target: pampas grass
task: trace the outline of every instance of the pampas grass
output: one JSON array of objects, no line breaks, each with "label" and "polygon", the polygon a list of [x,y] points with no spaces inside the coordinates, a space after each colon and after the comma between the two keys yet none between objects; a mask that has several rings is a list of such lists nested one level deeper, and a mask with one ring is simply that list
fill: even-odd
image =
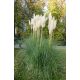
[{"label": "pampas grass", "polygon": [[51,45],[52,36],[52,32],[56,27],[56,19],[55,21],[54,17],[52,17],[50,13],[49,18],[49,30],[50,34],[48,35],[50,35],[48,39],[45,39],[42,35],[43,27],[44,29],[46,20],[45,16],[39,15],[35,15],[34,13],[33,19],[32,17],[31,21],[29,21],[30,26],[31,24],[31,29],[33,30],[32,34],[28,39],[24,39],[23,43],[24,47],[23,49],[19,50],[20,51],[16,54],[15,59],[15,80],[65,80],[65,70],[63,62],[62,63],[63,56],[59,55],[62,53],[56,49],[55,46],[56,45]]}]

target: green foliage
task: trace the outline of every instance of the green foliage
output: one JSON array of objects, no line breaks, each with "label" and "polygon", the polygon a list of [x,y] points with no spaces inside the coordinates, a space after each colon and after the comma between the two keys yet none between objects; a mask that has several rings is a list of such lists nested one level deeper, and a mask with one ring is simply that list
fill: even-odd
[{"label": "green foliage", "polygon": [[35,13],[36,14],[42,14],[44,12],[42,12],[43,0],[36,0],[36,2],[31,2],[31,0],[29,0],[28,5],[29,5],[29,9],[31,14]]},{"label": "green foliage", "polygon": [[65,9],[66,10],[65,4],[65,0],[58,0],[60,1],[54,0],[49,0],[49,2],[48,6],[49,12],[50,12],[58,19],[59,19],[64,16],[65,16],[65,11],[66,13]]},{"label": "green foliage", "polygon": [[59,22],[57,25],[57,27],[54,32],[54,37],[55,41],[59,42],[58,41],[62,43],[59,45],[66,45],[66,31],[65,27],[66,29],[65,24]]},{"label": "green foliage", "polygon": [[15,2],[14,11],[15,12],[14,15],[15,27],[18,26],[16,27],[21,27],[21,23],[20,25],[22,16],[22,10],[21,5],[19,0],[18,0]]},{"label": "green foliage", "polygon": [[40,43],[36,38],[30,37],[29,38],[24,40],[25,47],[23,49],[19,50],[15,56],[15,80],[65,80],[65,65],[64,67],[65,61],[65,56],[64,56],[65,54],[60,51],[56,50],[58,49],[55,49],[54,45],[53,47],[51,46],[49,46],[48,41],[48,39],[42,39],[42,43],[40,46]]}]

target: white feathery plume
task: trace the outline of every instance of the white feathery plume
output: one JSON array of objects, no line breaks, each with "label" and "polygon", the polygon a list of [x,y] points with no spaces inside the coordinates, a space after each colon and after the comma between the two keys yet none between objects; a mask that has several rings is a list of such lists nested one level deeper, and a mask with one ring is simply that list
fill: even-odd
[{"label": "white feathery plume", "polygon": [[31,25],[31,21],[29,19],[29,25]]},{"label": "white feathery plume", "polygon": [[56,27],[56,24],[57,22],[54,17],[51,16],[51,14],[49,14],[49,21],[48,26],[49,34],[51,34]]},{"label": "white feathery plume", "polygon": [[41,19],[41,27],[44,28],[45,26],[46,19],[45,16],[42,16]]},{"label": "white feathery plume", "polygon": [[44,28],[45,27],[45,23],[47,19],[46,18],[44,14],[44,16],[40,15],[37,15],[33,14],[33,18],[31,19],[31,23],[29,20],[29,24],[30,24],[32,29],[34,30],[32,31],[35,31],[41,27]]},{"label": "white feathery plume", "polygon": [[35,16],[35,12],[33,15],[33,18],[35,18],[36,14]]},{"label": "white feathery plume", "polygon": [[33,26],[34,20],[35,19],[31,18],[31,24],[30,22],[31,26],[31,29],[33,29]]},{"label": "white feathery plume", "polygon": [[54,20],[54,26],[53,31],[56,27],[56,24],[57,22],[58,21]]},{"label": "white feathery plume", "polygon": [[53,30],[53,26],[54,24],[53,20],[51,20],[48,28],[49,30],[49,34],[51,34]]},{"label": "white feathery plume", "polygon": [[50,22],[51,19],[52,21],[52,16],[50,12],[48,17]]}]

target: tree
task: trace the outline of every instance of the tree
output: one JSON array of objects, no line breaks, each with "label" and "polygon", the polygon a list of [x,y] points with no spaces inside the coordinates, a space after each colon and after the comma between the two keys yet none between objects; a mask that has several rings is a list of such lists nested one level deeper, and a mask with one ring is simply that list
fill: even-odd
[{"label": "tree", "polygon": [[18,42],[18,40],[21,40],[21,34],[23,30],[24,26],[23,28],[23,22],[27,22],[28,18],[27,14],[30,14],[25,12],[29,12],[24,10],[26,9],[21,5],[23,5],[21,1],[23,0],[16,0],[14,4],[14,29],[16,34],[14,35],[15,41],[16,42]]},{"label": "tree", "polygon": [[31,0],[28,0],[29,8],[30,12],[31,10],[32,15],[33,13],[38,14],[42,14],[42,9],[44,2],[44,0],[33,0],[35,1]]},{"label": "tree", "polygon": [[49,0],[48,7],[49,11],[58,19],[59,19],[64,16],[65,16],[66,8],[65,4],[65,0]]}]

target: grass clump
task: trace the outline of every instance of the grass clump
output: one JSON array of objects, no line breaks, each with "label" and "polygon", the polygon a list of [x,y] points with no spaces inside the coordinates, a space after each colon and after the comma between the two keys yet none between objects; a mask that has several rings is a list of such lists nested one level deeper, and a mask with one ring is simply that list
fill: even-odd
[{"label": "grass clump", "polygon": [[62,52],[57,50],[54,46],[49,46],[49,40],[47,39],[43,39],[40,41],[35,38],[35,39],[32,37],[30,37],[24,41],[24,43],[25,47],[23,49],[19,50],[15,56],[15,80],[65,80],[65,57]]}]

